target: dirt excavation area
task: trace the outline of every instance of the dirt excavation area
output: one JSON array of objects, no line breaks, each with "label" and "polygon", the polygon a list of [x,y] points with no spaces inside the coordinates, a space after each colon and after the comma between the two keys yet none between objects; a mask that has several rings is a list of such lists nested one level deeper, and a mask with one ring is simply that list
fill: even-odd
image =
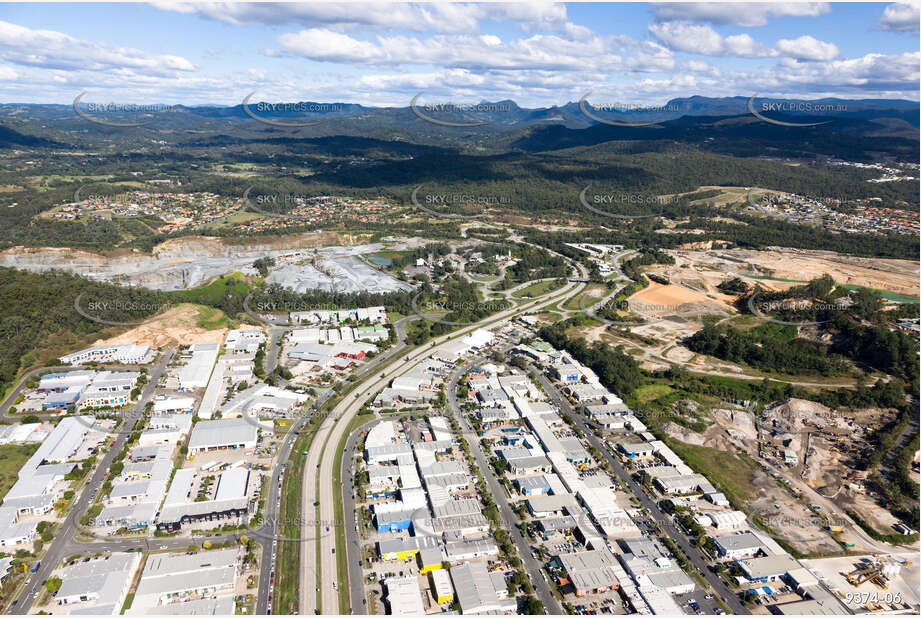
[{"label": "dirt excavation area", "polygon": [[725,297],[721,294],[705,294],[683,286],[673,284],[665,285],[655,282],[650,282],[649,286],[630,297],[629,304],[631,310],[644,315],[652,315],[681,314],[687,312],[691,312],[699,314],[704,311],[715,312],[735,311],[731,306],[729,297]]},{"label": "dirt excavation area", "polygon": [[[661,427],[669,437],[680,442],[677,451],[689,448],[698,455],[698,461],[708,469],[702,470],[723,490],[741,502],[752,526],[755,521],[769,529],[769,535],[776,540],[787,543],[804,554],[840,553],[841,547],[825,529],[826,520],[808,507],[809,501],[800,498],[797,492],[777,472],[758,463],[754,421],[750,413],[734,406],[710,411],[713,417],[720,420],[712,425],[702,434],[673,423],[666,423]],[[725,428],[721,422],[726,422],[731,429]]]},{"label": "dirt excavation area", "polygon": [[845,256],[833,252],[782,248],[772,248],[764,251],[737,249],[719,249],[707,251],[679,250],[667,251],[677,260],[675,265],[655,265],[648,270],[667,277],[671,283],[698,290],[712,299],[719,298],[728,301],[714,286],[733,276],[739,276],[751,283],[759,283],[764,287],[779,290],[828,274],[838,283],[879,289],[898,294],[917,297],[921,293],[919,261]]},{"label": "dirt excavation area", "polygon": [[[875,502],[875,496],[865,485],[866,473],[858,470],[873,428],[891,421],[895,418],[895,410],[872,408],[858,410],[832,409],[815,402],[793,398],[768,404],[757,416],[753,409],[727,403],[709,412],[714,423],[705,434],[689,435],[689,430],[672,428],[668,433],[683,441],[743,453],[763,466],[762,471],[775,486],[783,488],[787,498],[801,496],[789,505],[781,498],[769,503],[765,498],[753,503],[752,508],[795,518],[789,522],[799,529],[817,528],[818,535],[803,536],[801,551],[819,551],[818,547],[833,544],[821,551],[841,551],[839,543],[855,543],[857,548],[872,549],[844,518],[844,512],[853,511],[883,534],[892,533],[896,518]],[[825,526],[843,523],[841,533],[830,534]],[[773,492],[765,492],[774,499]]]},{"label": "dirt excavation area", "polygon": [[136,344],[147,345],[155,348],[202,343],[222,343],[225,335],[228,330],[223,313],[218,310],[191,304],[181,304],[117,336],[107,339],[97,341],[92,345],[121,344]]}]

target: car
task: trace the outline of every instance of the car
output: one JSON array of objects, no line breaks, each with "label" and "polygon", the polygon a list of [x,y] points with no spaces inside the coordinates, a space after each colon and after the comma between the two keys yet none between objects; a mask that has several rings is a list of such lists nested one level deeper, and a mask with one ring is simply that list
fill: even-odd
[{"label": "car", "polygon": [[335,548],[332,548],[332,554],[335,554],[336,552]]}]

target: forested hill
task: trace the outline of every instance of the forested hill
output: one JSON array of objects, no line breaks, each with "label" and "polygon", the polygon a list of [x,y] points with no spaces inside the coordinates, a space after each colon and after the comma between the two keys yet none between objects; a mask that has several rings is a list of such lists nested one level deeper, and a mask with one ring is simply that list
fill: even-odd
[{"label": "forested hill", "polygon": [[810,159],[821,156],[857,161],[875,161],[881,154],[905,160],[917,160],[919,149],[917,137],[917,110],[913,110],[915,125],[902,116],[910,112],[899,112],[897,119],[903,128],[894,136],[890,127],[874,120],[856,117],[826,117],[778,116],[777,119],[792,122],[808,122],[829,121],[821,126],[803,127],[780,126],[760,120],[749,114],[734,116],[688,116],[648,126],[630,127],[596,124],[586,128],[569,128],[559,125],[546,125],[523,130],[518,138],[509,140],[509,148],[532,152],[559,150],[576,146],[588,146],[614,141],[657,141],[663,144],[678,142],[693,145],[712,152],[742,157],[772,156]]}]

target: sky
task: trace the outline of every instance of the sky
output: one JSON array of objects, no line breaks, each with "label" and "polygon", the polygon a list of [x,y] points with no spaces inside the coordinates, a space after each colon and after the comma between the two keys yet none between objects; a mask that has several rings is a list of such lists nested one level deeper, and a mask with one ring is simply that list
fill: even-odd
[{"label": "sky", "polygon": [[590,92],[592,105],[658,105],[676,97],[767,96],[798,98],[880,98],[919,99],[919,0],[908,3],[625,3],[583,4],[519,3],[392,4],[374,3],[196,3],[160,0],[150,3],[0,4],[0,102],[69,104],[84,90],[84,101],[153,104],[236,105],[254,91],[253,101],[314,101],[404,107],[420,92],[420,102],[472,103],[510,99],[525,107],[545,107],[579,100]]}]

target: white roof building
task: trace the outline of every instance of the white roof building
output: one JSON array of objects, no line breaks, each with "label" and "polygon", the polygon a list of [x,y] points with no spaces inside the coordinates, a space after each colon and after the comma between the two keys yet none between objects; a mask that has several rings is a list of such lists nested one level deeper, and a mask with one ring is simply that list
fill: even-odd
[{"label": "white roof building", "polygon": [[243,418],[235,418],[210,421],[201,421],[194,426],[190,439],[188,449],[190,456],[202,451],[224,448],[241,448],[246,449],[255,448],[257,441],[257,426]]},{"label": "white roof building", "polygon": [[389,615],[404,616],[425,615],[425,610],[423,604],[422,596],[417,576],[407,576],[403,577],[390,577],[383,582],[386,587],[387,594],[386,599],[389,606]]}]

